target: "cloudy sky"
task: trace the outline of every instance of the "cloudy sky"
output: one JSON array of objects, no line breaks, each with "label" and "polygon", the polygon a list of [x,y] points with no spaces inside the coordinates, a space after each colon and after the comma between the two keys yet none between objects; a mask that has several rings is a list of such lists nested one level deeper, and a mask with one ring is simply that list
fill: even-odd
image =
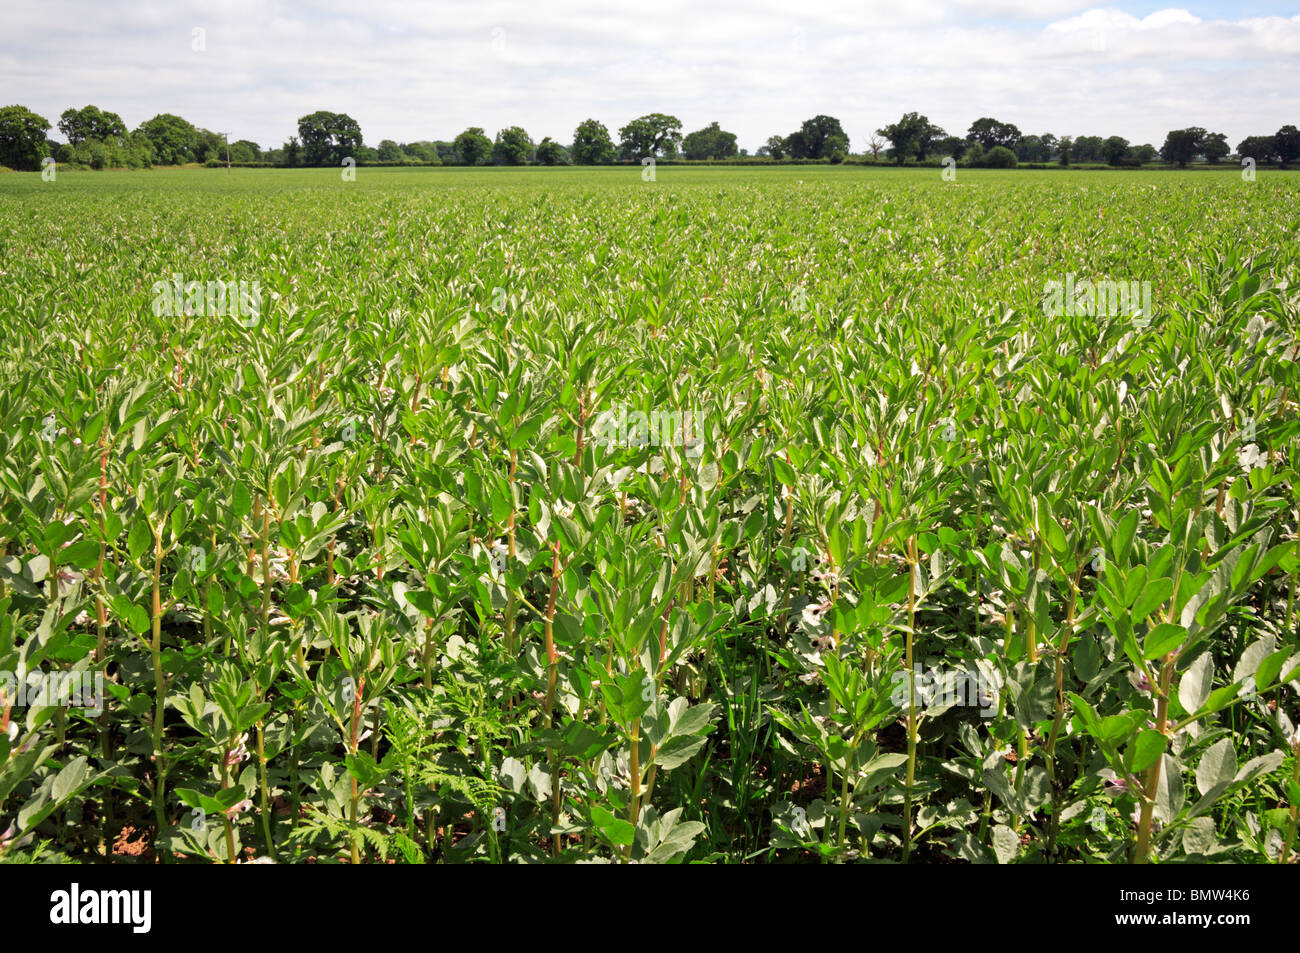
[{"label": "cloudy sky", "polygon": [[914,109],[956,134],[984,114],[1017,124],[1026,133],[1118,135],[1159,146],[1167,129],[1197,125],[1228,134],[1229,143],[1300,120],[1300,2],[1119,3],[1109,7],[1071,0],[638,0],[431,2],[420,0],[212,1],[3,0],[0,4],[0,104],[24,104],[54,122],[64,109],[89,103],[119,113],[130,128],[160,112],[178,113],[197,125],[278,147],[294,132],[297,117],[318,109],[345,112],[359,120],[366,142],[448,139],[471,124],[494,132],[510,124],[568,143],[578,122],[594,116],[612,130],[645,112],[663,111],[680,117],[687,132],[717,119],[751,151],[818,112],[839,117],[858,152],[872,131]]}]

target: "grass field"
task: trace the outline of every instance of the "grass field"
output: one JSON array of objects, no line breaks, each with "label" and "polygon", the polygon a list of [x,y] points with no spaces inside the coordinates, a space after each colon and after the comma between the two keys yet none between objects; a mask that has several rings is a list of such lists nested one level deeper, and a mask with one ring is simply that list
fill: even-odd
[{"label": "grass field", "polygon": [[1295,608],[1300,451],[1300,173],[988,171],[772,168],[559,169],[288,171],[207,170],[0,175],[0,860],[326,862],[1295,862],[1300,794],[1300,651]]}]

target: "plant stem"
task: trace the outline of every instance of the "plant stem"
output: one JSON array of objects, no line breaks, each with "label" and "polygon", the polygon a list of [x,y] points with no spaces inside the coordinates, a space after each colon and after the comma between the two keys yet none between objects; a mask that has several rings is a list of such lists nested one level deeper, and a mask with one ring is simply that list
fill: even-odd
[{"label": "plant stem", "polygon": [[1056,772],[1055,747],[1065,716],[1064,681],[1064,662],[1073,633],[1078,591],[1077,575],[1070,579],[1070,592],[1066,617],[1060,642],[1056,647],[1055,674],[1056,689],[1055,716],[1050,734],[1045,747],[1045,760],[1048,779],[1052,790],[1053,812],[1047,835],[1047,854],[1050,859],[1055,853],[1061,807],[1061,791]]},{"label": "plant stem", "polygon": [[[561,568],[559,542],[552,542],[552,554],[551,581],[544,625],[545,645],[548,663],[547,686],[545,706],[545,724],[547,731],[551,728],[558,677],[558,655],[554,640],[554,621]],[[563,797],[560,775],[560,761],[557,750],[551,749],[550,754],[552,773],[552,828],[557,827],[562,809]],[[552,854],[557,857],[561,850],[561,837],[556,832],[552,838]]]},{"label": "plant stem", "polygon": [[[629,737],[629,795],[628,818],[630,824],[635,828],[639,818],[641,787],[639,756],[640,726],[642,720],[638,717],[633,720]],[[625,847],[624,854],[626,858],[630,858],[633,844],[629,844]]]},{"label": "plant stem", "polygon": [[911,851],[911,828],[913,789],[915,778],[917,739],[917,718],[915,672],[913,665],[916,597],[915,585],[916,579],[916,540],[914,535],[908,540],[907,549],[909,578],[908,589],[908,628],[906,634],[905,662],[909,684],[909,702],[907,728],[908,747],[904,802],[902,862],[908,863]]},{"label": "plant stem", "polygon": [[840,804],[837,845],[841,851],[845,848],[847,823],[850,806],[849,776],[851,767],[856,751],[856,746],[846,754],[846,769],[842,774],[841,783]]},{"label": "plant stem", "polygon": [[[353,774],[351,781],[349,819],[353,829],[350,836],[352,864],[356,865],[360,863],[359,838],[355,831],[358,815],[358,804],[360,795],[356,778]],[[355,756],[358,749],[358,732],[361,716],[362,697],[365,685],[365,678],[361,677],[356,687],[353,705],[353,716],[351,722],[351,733],[349,743],[350,752]]]},{"label": "plant stem", "polygon": [[515,629],[518,610],[518,596],[506,577],[509,568],[513,566],[516,554],[515,515],[514,490],[518,455],[517,451],[512,451],[508,477],[508,491],[510,495],[511,510],[507,518],[508,561],[507,572],[502,573],[503,579],[507,584],[507,603],[504,622],[506,651],[508,655],[514,657],[516,636]]},{"label": "plant stem", "polygon": [[[1163,753],[1148,770],[1144,785],[1144,793],[1134,857],[1134,864],[1144,864],[1148,862],[1150,852],[1153,814],[1163,763]],[[1172,654],[1163,659],[1160,678],[1157,711],[1156,730],[1163,734],[1166,730],[1169,693],[1174,666]]]},{"label": "plant stem", "polygon": [[269,800],[268,765],[264,747],[264,733],[263,720],[259,719],[256,726],[257,749],[260,769],[260,811],[266,848],[268,857],[274,859],[274,853]]},{"label": "plant stem", "polygon": [[[225,746],[222,752],[221,773],[221,782],[220,789],[225,792],[230,786],[229,770],[230,766],[230,754],[235,745],[235,738],[233,730],[228,736]],[[223,812],[222,817],[227,849],[227,864],[236,864],[232,822],[228,812]]]},{"label": "plant stem", "polygon": [[166,697],[166,683],[161,660],[161,581],[163,552],[161,535],[162,529],[154,529],[155,551],[154,570],[153,574],[151,652],[154,678],[155,704],[152,728],[152,745],[155,769],[154,773],[153,804],[156,824],[154,850],[155,855],[161,863],[166,863],[166,856],[161,846],[162,833],[165,826],[164,798],[166,771],[163,750],[164,717]]}]

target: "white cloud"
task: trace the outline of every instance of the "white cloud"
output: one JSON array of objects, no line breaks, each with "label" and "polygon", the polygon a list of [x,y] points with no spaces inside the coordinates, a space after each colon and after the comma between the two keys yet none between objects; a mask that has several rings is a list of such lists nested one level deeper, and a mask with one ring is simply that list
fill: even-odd
[{"label": "white cloud", "polygon": [[[690,130],[717,118],[751,149],[819,111],[837,115],[858,147],[874,129],[913,109],[957,133],[979,116],[992,115],[1034,132],[1117,135],[1158,145],[1168,129],[1194,124],[1226,132],[1230,141],[1300,120],[1300,99],[1288,79],[1300,64],[1300,16],[1207,21],[1175,7],[1138,17],[1121,9],[1063,0],[919,0],[915,3],[751,0],[659,0],[618,6],[593,0],[442,2],[319,0],[307,8],[275,0],[109,4],[92,0],[7,0],[0,12],[0,85],[6,102],[24,103],[54,121],[64,108],[93,103],[121,114],[130,127],[163,110],[271,147],[293,134],[297,117],[320,108],[347,112],[359,120],[368,142],[451,137],[470,124],[494,130],[513,123],[567,143],[577,122],[594,115],[612,130],[648,110],[675,113]],[[192,30],[205,29],[206,50],[192,50]]]}]

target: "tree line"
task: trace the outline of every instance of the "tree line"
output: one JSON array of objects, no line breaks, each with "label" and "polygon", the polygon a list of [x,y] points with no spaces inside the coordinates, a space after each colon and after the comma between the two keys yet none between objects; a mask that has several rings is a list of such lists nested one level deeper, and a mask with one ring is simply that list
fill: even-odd
[{"label": "tree line", "polygon": [[[1121,136],[1057,136],[1053,134],[1025,135],[1016,125],[985,116],[972,122],[964,137],[951,135],[914,111],[878,130],[868,143],[868,150],[877,158],[883,151],[887,158],[899,164],[937,157],[950,157],[968,166],[1013,167],[1021,163],[1045,164],[1104,163],[1116,167],[1138,167],[1159,159],[1182,169],[1197,159],[1213,165],[1233,154],[1226,135],[1197,127],[1169,131],[1160,149],[1149,144],[1134,145]],[[1238,143],[1236,155],[1253,158],[1257,164],[1276,163],[1281,166],[1300,158],[1300,131],[1293,125],[1284,125],[1273,136],[1249,136]]]},{"label": "tree line", "polygon": [[[717,122],[686,134],[676,116],[651,112],[618,128],[617,140],[600,120],[586,119],[575,128],[572,142],[564,145],[547,137],[536,143],[523,127],[509,126],[490,138],[482,127],[470,127],[451,140],[401,143],[386,138],[373,147],[364,143],[359,122],[346,114],[320,110],[299,118],[296,132],[281,147],[265,150],[249,139],[228,140],[226,135],[201,128],[174,114],[158,114],[130,132],[118,114],[91,105],[64,110],[56,126],[67,143],[48,139],[49,121],[25,107],[16,105],[0,108],[0,166],[35,171],[46,158],[86,168],[138,168],[195,163],[211,166],[264,164],[291,167],[337,166],[349,158],[358,164],[465,165],[598,165],[647,159],[703,161],[747,158],[750,154]],[[1195,160],[1215,164],[1233,154],[1225,135],[1197,127],[1170,131],[1159,149],[1150,144],[1133,145],[1124,137],[1025,135],[1016,125],[985,116],[973,122],[964,136],[950,134],[915,111],[871,134],[856,159],[850,151],[850,140],[838,118],[818,114],[787,135],[773,135],[753,154],[755,159],[773,161],[854,161],[930,162],[949,157],[965,166],[1009,168],[1022,164],[1105,163],[1114,167],[1140,166],[1158,159],[1183,168]],[[1300,157],[1300,129],[1285,124],[1273,135],[1249,135],[1237,145],[1237,156],[1283,167]]]}]

